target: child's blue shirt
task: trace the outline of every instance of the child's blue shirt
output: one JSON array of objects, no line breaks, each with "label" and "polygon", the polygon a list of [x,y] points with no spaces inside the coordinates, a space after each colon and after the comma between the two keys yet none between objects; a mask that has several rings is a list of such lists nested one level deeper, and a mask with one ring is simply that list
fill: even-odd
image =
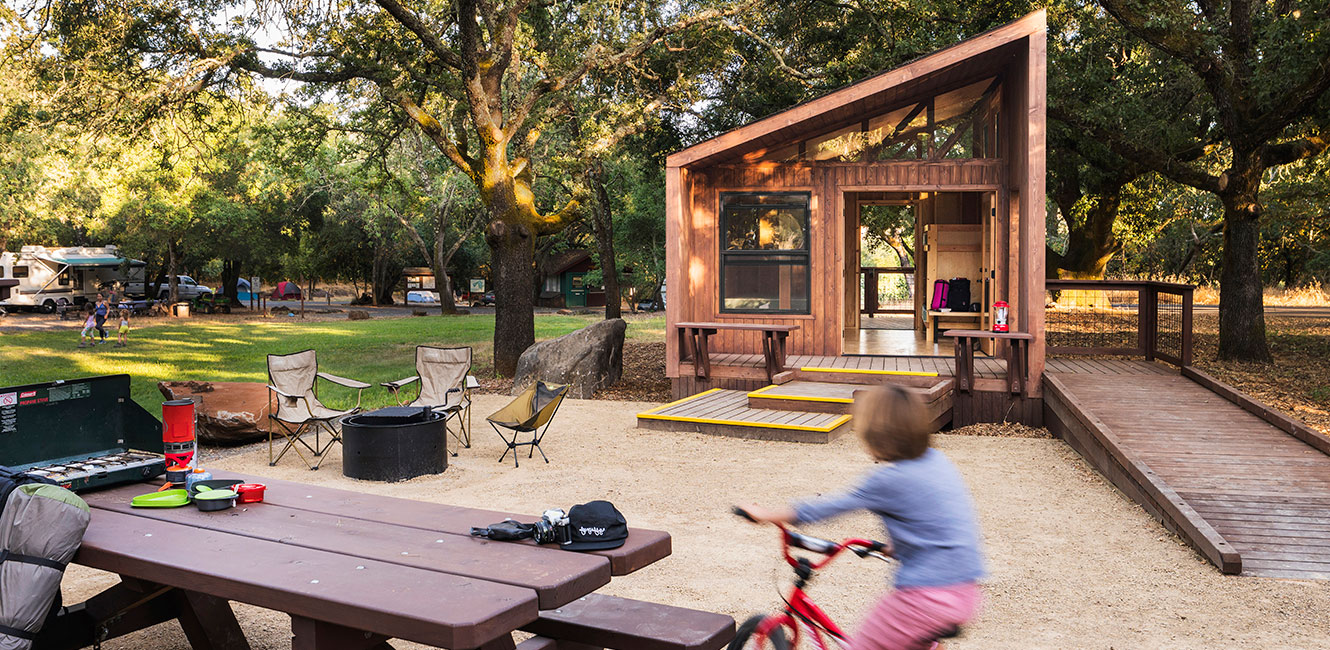
[{"label": "child's blue shirt", "polygon": [[800,523],[813,522],[851,511],[866,509],[879,515],[890,535],[896,558],[902,563],[894,581],[897,588],[910,587],[943,586],[977,581],[986,575],[979,545],[979,535],[972,502],[959,471],[942,452],[930,447],[923,455],[914,459],[886,464],[869,472],[858,486],[840,495],[797,503],[795,509]]}]

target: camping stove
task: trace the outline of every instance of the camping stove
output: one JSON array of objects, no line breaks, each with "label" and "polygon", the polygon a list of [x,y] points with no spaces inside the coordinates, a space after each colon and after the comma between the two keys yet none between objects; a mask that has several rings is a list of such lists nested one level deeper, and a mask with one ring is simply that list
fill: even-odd
[{"label": "camping stove", "polygon": [[145,452],[127,451],[28,468],[27,473],[47,478],[58,483],[63,487],[76,491],[106,485],[147,480],[161,474],[164,467],[163,456]]}]

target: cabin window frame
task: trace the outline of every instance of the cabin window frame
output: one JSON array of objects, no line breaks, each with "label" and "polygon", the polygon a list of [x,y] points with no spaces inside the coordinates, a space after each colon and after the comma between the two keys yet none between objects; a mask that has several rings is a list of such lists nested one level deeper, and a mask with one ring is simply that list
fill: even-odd
[{"label": "cabin window frame", "polygon": [[[806,190],[781,190],[777,191],[755,190],[730,190],[717,193],[718,259],[718,314],[787,316],[794,315],[811,315],[812,302],[811,273],[812,258],[811,249],[812,193]],[[758,258],[771,256],[792,257],[802,256],[804,269],[805,307],[801,309],[753,309],[729,308],[725,307],[726,297],[725,279],[728,257],[739,258]],[[732,195],[756,195],[772,197],[800,197],[805,200],[801,205],[796,203],[752,204],[735,204],[741,206],[785,206],[802,207],[805,214],[803,222],[803,249],[731,250],[726,249],[726,235],[728,231],[728,217],[727,208],[736,206],[726,206],[724,198]]]}]

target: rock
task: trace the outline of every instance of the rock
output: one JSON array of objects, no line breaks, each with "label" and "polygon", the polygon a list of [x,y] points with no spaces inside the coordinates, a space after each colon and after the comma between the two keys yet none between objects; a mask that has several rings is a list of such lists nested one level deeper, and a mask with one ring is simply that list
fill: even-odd
[{"label": "rock", "polygon": [[370,314],[366,311],[360,310],[351,310],[347,312],[348,320],[367,320],[371,318]]},{"label": "rock", "polygon": [[537,343],[523,352],[519,359],[513,386],[513,394],[519,393],[538,380],[549,383],[572,384],[568,396],[578,398],[590,398],[596,390],[610,386],[618,380],[622,373],[622,353],[627,322],[621,319],[601,321],[561,337]]},{"label": "rock", "polygon": [[242,382],[158,382],[158,388],[166,399],[192,399],[196,405],[196,436],[201,443],[230,445],[261,439],[267,436],[269,408],[269,395],[265,384]]},{"label": "rock", "polygon": [[427,316],[427,312],[422,309],[412,309],[412,316]]},{"label": "rock", "polygon": [[556,313],[560,315],[574,315],[575,312],[573,310],[564,308],[565,309],[559,309]]}]

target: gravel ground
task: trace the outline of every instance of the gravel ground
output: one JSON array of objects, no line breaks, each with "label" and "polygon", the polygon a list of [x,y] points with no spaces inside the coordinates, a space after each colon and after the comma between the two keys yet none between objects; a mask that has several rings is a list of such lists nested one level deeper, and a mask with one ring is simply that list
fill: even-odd
[{"label": "gravel ground", "polygon": [[[935,443],[959,465],[975,496],[990,568],[985,611],[950,648],[1330,648],[1330,583],[1223,576],[1091,470],[1062,441],[1000,435],[943,435]],[[360,482],[341,477],[338,450],[319,472],[308,472],[289,459],[269,469],[264,445],[203,454],[208,466],[394,496],[529,513],[605,497],[617,504],[632,525],[668,530],[673,536],[674,555],[635,574],[615,579],[604,591],[618,595],[723,612],[738,618],[777,607],[776,584],[786,584],[790,571],[778,564],[775,530],[746,524],[727,513],[731,503],[751,501],[770,503],[839,488],[872,465],[852,435],[824,446],[766,442],[634,429],[633,415],[651,404],[607,401],[570,401],[560,411],[544,447],[552,463],[524,460],[520,469],[496,462],[503,448],[482,417],[506,403],[506,396],[478,396],[474,448],[462,451],[444,474],[396,484]],[[880,562],[850,558],[836,562],[811,585],[810,593],[836,618],[851,627],[883,589],[891,569]],[[289,647],[289,624],[283,614],[237,605],[238,616],[255,650]],[[168,650],[188,647],[176,624],[171,623],[107,643],[102,647]],[[107,574],[71,565],[64,583],[66,603],[84,599],[116,579]],[[883,534],[871,516],[855,515],[809,529],[827,537]]]}]

